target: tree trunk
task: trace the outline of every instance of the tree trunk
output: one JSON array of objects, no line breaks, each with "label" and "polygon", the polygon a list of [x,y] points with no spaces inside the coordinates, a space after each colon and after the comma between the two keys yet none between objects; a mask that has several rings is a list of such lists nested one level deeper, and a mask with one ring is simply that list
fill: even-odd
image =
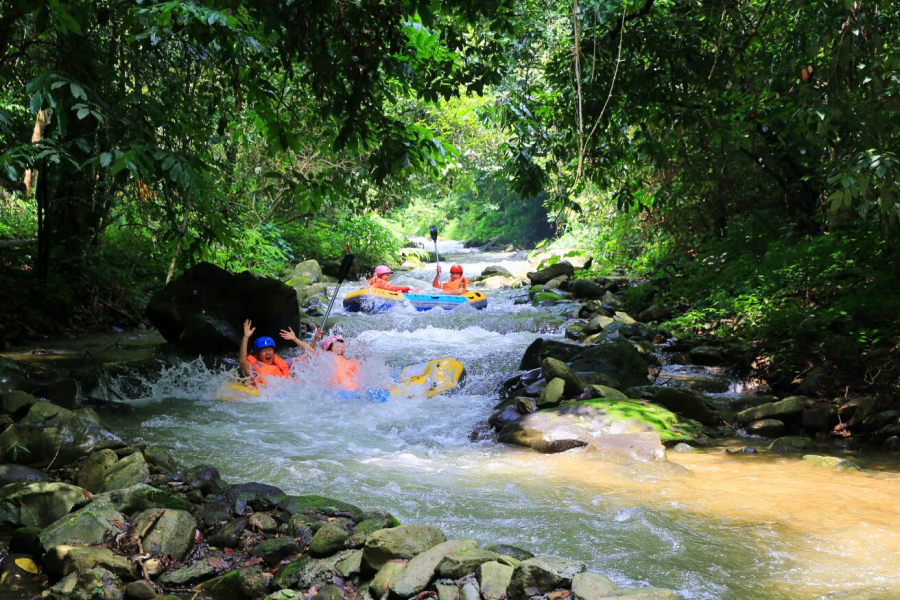
[{"label": "tree trunk", "polygon": [[[49,122],[51,115],[49,110],[45,109],[41,109],[37,114],[31,140],[33,144],[41,141],[44,128]],[[36,182],[39,173],[35,170],[29,169],[25,171],[24,178],[25,191],[24,192],[24,198],[26,201],[30,198],[31,192]]]}]

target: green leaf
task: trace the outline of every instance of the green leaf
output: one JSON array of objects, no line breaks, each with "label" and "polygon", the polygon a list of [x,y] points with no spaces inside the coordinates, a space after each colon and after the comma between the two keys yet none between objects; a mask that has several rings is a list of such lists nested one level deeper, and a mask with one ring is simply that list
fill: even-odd
[{"label": "green leaf", "polygon": [[77,111],[77,116],[79,120],[83,120],[84,118],[90,114],[90,110],[86,108],[82,108]]},{"label": "green leaf", "polygon": [[41,91],[37,91],[32,97],[30,103],[30,109],[32,114],[37,115],[40,110],[42,106]]},{"label": "green leaf", "polygon": [[70,89],[74,98],[79,99],[86,100],[87,98],[86,94],[82,87],[76,83],[72,82],[70,85]]},{"label": "green leaf", "polygon": [[100,154],[100,163],[102,167],[108,167],[111,163],[113,158],[112,154],[108,152],[105,152]]}]

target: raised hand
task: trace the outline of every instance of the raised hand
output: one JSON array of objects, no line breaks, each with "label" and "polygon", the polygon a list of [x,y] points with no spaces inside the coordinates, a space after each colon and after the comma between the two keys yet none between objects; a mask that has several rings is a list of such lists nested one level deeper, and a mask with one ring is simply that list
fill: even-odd
[{"label": "raised hand", "polygon": [[286,330],[281,330],[280,335],[283,339],[296,342],[298,339],[295,333],[289,326]]},{"label": "raised hand", "polygon": [[248,319],[243,322],[244,337],[247,338],[251,337],[255,331],[255,327],[253,329],[251,320]]}]

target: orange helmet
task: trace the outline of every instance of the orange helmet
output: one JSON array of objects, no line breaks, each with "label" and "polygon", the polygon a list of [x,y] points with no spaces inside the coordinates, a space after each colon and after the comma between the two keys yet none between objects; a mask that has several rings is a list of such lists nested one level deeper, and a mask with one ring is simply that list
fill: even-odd
[{"label": "orange helmet", "polygon": [[461,265],[457,264],[451,267],[450,271],[451,275],[453,273],[457,273],[461,274],[463,273],[463,269]]}]

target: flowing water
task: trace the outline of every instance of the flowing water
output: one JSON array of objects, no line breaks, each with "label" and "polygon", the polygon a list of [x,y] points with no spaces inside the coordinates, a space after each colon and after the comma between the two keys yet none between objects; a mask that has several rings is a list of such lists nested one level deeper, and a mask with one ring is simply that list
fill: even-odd
[{"label": "flowing water", "polygon": [[[515,372],[524,350],[537,336],[561,337],[564,307],[538,308],[515,304],[516,290],[489,291],[489,309],[426,312],[400,309],[378,315],[344,314],[337,302],[335,321],[350,342],[350,353],[367,360],[364,376],[369,382],[383,381],[393,367],[443,356],[457,357],[467,366],[468,384],[460,394],[432,399],[395,399],[383,404],[340,400],[329,388],[314,360],[299,382],[276,385],[257,401],[224,403],[214,399],[224,376],[196,363],[169,368],[144,397],[133,400],[133,414],[104,415],[104,424],[120,435],[170,449],[184,464],[213,463],[227,480],[268,482],[294,493],[318,493],[393,513],[404,522],[435,525],[454,538],[473,538],[484,544],[501,542],[580,560],[628,588],[649,585],[675,589],[683,598],[892,598],[900,596],[900,463],[859,459],[869,469],[862,473],[835,472],[814,467],[795,458],[727,454],[722,448],[692,453],[669,452],[669,463],[620,465],[579,450],[551,456],[505,446],[472,434],[492,412],[498,384]],[[506,254],[469,253],[449,242],[442,249],[442,259],[462,263],[469,277],[490,264],[502,264],[517,274],[528,267]],[[428,288],[434,265],[427,269],[394,275],[393,282]],[[677,379],[680,370],[672,366],[663,373]]]}]

